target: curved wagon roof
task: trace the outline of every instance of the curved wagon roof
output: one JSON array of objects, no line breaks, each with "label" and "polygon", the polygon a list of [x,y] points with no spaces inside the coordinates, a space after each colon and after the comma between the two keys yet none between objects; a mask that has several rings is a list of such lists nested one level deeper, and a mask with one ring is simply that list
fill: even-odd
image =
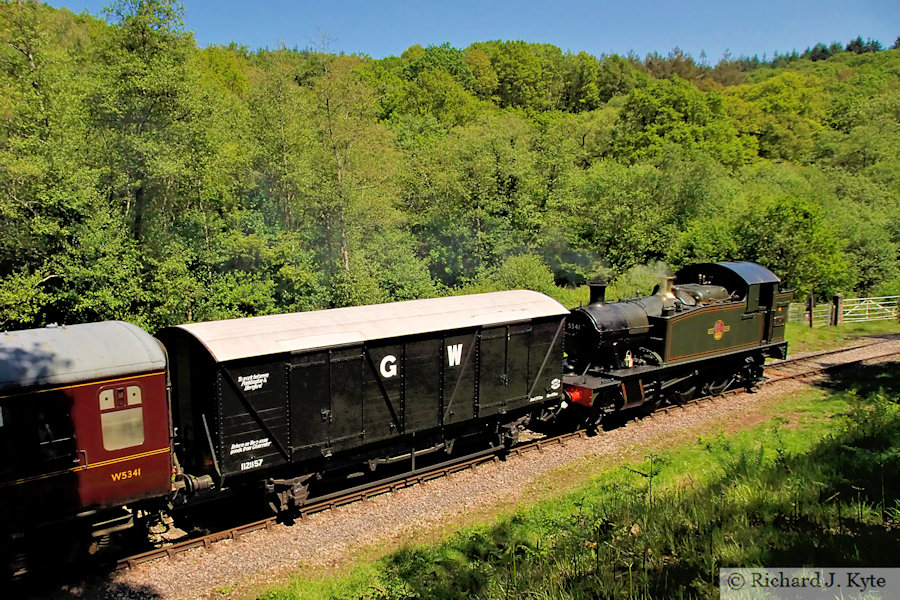
[{"label": "curved wagon roof", "polygon": [[169,329],[188,333],[202,344],[217,362],[288,352],[295,352],[433,332],[494,325],[551,316],[567,315],[569,311],[554,299],[534,291],[518,290],[398,302],[382,304],[188,324]]},{"label": "curved wagon roof", "polygon": [[65,385],[165,369],[166,364],[165,351],[152,336],[137,326],[120,321],[105,322],[52,327],[0,333],[0,393],[40,387]]}]

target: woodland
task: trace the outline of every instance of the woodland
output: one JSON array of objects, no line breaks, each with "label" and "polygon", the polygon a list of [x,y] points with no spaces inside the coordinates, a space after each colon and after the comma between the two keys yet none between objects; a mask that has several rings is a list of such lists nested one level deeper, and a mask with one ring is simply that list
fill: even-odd
[{"label": "woodland", "polygon": [[31,1],[0,1],[0,330],[114,319],[127,320],[151,330],[180,323],[516,288],[536,289],[571,305],[586,300],[585,281],[603,277],[620,298],[649,290],[661,274],[695,261],[752,260],[769,267],[799,294],[900,295],[900,37],[889,49],[873,39],[826,43],[770,58],[724,56],[714,66],[675,49],[665,55],[592,55],[524,41],[484,41],[465,48],[412,46],[398,57],[347,56],[320,48],[251,50],[237,43],[200,48],[183,22],[182,8],[168,0],[126,0],[112,5],[100,19]]}]

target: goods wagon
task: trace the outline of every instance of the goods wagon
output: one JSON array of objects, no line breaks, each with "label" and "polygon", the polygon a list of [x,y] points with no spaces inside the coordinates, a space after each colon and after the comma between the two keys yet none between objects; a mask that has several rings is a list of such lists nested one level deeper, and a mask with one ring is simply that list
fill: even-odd
[{"label": "goods wagon", "polygon": [[503,444],[515,439],[517,427],[539,405],[561,401],[562,329],[567,310],[551,298],[531,291],[511,291],[184,325],[162,331],[159,336],[169,351],[173,390],[173,419],[178,431],[180,465],[186,472],[211,478],[218,487],[264,478],[275,505],[282,509],[304,501],[308,477],[353,464],[365,463],[369,469],[431,452],[450,451],[458,440],[487,433]]}]

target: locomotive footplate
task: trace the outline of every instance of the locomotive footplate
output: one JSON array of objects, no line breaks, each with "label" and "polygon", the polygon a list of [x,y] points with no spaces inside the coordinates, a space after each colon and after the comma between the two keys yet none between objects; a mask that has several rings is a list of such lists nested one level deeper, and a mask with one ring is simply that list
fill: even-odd
[{"label": "locomotive footplate", "polygon": [[642,366],[637,366],[629,368],[610,370],[605,373],[607,375],[612,379],[621,380],[629,379],[650,373],[658,375],[662,369],[660,366],[654,365],[646,365]]}]

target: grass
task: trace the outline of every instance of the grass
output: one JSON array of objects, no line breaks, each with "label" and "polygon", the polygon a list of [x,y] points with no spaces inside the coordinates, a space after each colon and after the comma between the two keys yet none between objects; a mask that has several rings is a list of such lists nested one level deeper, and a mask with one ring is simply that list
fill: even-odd
[{"label": "grass", "polygon": [[405,547],[380,559],[351,566],[336,577],[297,578],[286,585],[264,593],[265,600],[337,598],[597,598],[716,598],[719,567],[797,565],[891,565],[900,550],[900,452],[892,446],[900,431],[900,411],[894,401],[900,394],[900,374],[884,369],[870,368],[832,380],[820,389],[783,400],[780,411],[764,424],[730,435],[714,432],[644,457],[625,466],[600,470],[566,495],[523,508],[492,523],[466,527],[439,543]]},{"label": "grass", "polygon": [[869,322],[850,323],[839,326],[833,326],[811,328],[807,326],[791,323],[787,324],[785,337],[789,344],[789,353],[833,349],[852,344],[853,342],[866,337],[875,337],[892,334],[900,334],[900,322],[894,321],[873,321]]}]

